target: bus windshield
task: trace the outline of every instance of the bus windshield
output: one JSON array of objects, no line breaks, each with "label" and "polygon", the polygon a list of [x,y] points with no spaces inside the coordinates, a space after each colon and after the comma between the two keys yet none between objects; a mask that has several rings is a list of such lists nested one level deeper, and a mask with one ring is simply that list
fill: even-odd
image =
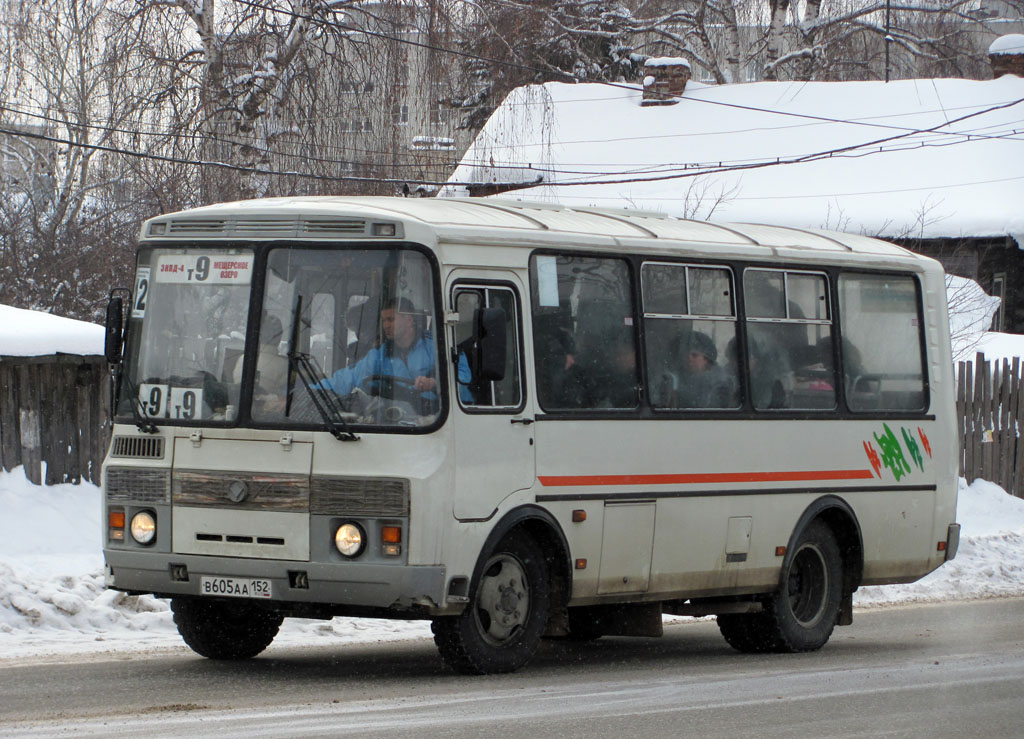
[{"label": "bus windshield", "polygon": [[441,390],[438,372],[437,332],[431,266],[425,255],[410,249],[275,248],[268,257],[255,370],[251,416],[255,422],[282,425],[328,424],[411,427],[429,426],[439,417]]},{"label": "bus windshield", "polygon": [[[208,249],[158,248],[141,250],[137,269],[125,373],[118,409],[121,416],[131,416],[133,402],[142,416],[161,423],[187,422],[222,426],[248,422],[279,427],[424,427],[436,422],[441,408],[433,272],[427,257],[411,249],[309,247],[268,248],[265,271],[258,268],[259,257],[253,248]],[[258,316],[257,331],[248,331],[249,316]],[[262,297],[260,306],[249,307],[253,295]],[[249,381],[252,393],[242,392]],[[250,407],[240,406],[249,397]]]},{"label": "bus windshield", "polygon": [[133,297],[126,372],[127,386],[122,389],[118,410],[121,415],[131,414],[133,401],[142,415],[154,420],[223,423],[234,421],[240,394],[240,381],[225,368],[243,354],[254,262],[253,250],[237,248],[207,249],[154,248],[140,250]]}]

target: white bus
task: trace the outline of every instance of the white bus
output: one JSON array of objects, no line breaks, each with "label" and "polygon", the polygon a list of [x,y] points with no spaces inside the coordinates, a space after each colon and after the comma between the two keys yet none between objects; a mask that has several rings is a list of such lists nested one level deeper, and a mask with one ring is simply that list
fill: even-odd
[{"label": "white bus", "polygon": [[430,620],[441,657],[456,670],[477,674],[516,670],[530,659],[542,637],[588,639],[606,635],[659,636],[664,614],[715,615],[726,641],[741,652],[816,650],[852,618],[852,595],[859,586],[915,581],[956,553],[957,444],[944,277],[939,264],[885,242],[848,234],[674,220],[656,214],[505,201],[322,197],[237,202],[155,217],[143,225],[131,297],[114,296],[108,307],[107,356],[116,371],[116,422],[104,472],[104,551],[110,588],[169,598],[180,635],[195,652],[212,659],[249,659],[270,645],[284,617],[330,618],[338,615]]}]

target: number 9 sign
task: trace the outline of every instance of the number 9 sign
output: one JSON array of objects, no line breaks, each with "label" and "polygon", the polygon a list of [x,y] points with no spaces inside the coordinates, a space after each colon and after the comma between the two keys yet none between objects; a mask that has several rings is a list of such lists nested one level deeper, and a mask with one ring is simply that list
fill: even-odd
[{"label": "number 9 sign", "polygon": [[202,414],[203,390],[198,388],[171,388],[168,413],[170,418],[181,420],[201,420]]},{"label": "number 9 sign", "polygon": [[139,393],[138,397],[140,408],[144,415],[150,418],[167,418],[167,401],[169,393],[169,386],[164,384],[148,384],[144,383],[139,385],[138,391]]}]

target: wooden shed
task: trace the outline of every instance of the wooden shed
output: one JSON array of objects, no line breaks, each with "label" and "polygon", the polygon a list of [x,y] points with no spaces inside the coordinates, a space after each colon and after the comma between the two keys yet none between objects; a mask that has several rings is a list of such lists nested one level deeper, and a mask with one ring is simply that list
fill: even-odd
[{"label": "wooden shed", "polygon": [[110,434],[110,382],[105,361],[101,354],[103,330],[100,326],[0,305],[0,466],[7,472],[23,464],[28,479],[37,484],[52,484],[85,480],[97,483]]}]

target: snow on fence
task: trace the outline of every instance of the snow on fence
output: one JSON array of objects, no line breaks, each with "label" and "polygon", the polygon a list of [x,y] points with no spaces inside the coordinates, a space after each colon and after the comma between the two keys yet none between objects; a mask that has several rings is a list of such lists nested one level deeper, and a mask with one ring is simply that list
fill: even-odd
[{"label": "snow on fence", "polygon": [[108,445],[111,426],[110,415],[110,385],[104,357],[54,353],[47,356],[0,356],[0,466],[8,471],[22,464],[29,480],[36,484],[76,483],[83,479],[99,484],[100,466]]},{"label": "snow on fence", "polygon": [[961,475],[970,481],[980,478],[997,484],[1016,497],[1024,497],[1024,443],[1019,434],[1019,419],[1024,416],[1024,380],[1021,376],[1022,367],[1020,357],[1004,358],[990,363],[980,351],[972,362],[959,361],[957,369],[957,404]]}]

